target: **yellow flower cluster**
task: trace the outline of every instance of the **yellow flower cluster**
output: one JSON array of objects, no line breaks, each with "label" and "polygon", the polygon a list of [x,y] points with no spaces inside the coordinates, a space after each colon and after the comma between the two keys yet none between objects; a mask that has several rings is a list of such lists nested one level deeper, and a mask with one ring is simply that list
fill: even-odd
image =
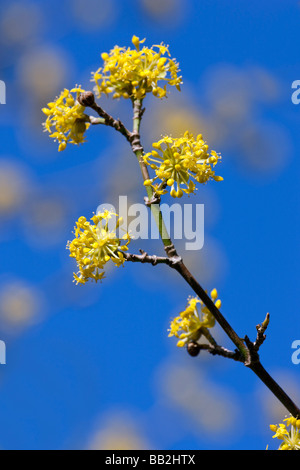
[{"label": "yellow flower cluster", "polygon": [[65,149],[68,143],[78,144],[85,142],[84,134],[89,125],[89,124],[85,122],[84,107],[77,102],[77,98],[80,93],[85,91],[79,87],[76,87],[71,90],[65,89],[56,100],[56,101],[48,103],[48,108],[43,108],[42,110],[47,116],[46,122],[43,124],[44,130],[49,132],[51,137],[60,143],[58,150],[61,151]]},{"label": "yellow flower cluster", "polygon": [[[212,328],[215,324],[215,319],[207,307],[205,306],[201,300],[196,297],[193,297],[188,300],[187,308],[172,320],[169,331],[169,337],[174,336],[179,339],[176,346],[182,347],[192,341],[197,341],[201,335],[200,327]],[[218,294],[215,288],[211,293],[211,297],[217,308],[221,308],[221,301],[217,298]]]},{"label": "yellow flower cluster", "polygon": [[[122,251],[127,251],[130,240],[129,234],[125,233],[122,239],[118,238],[115,231],[123,221],[114,213],[106,210],[102,213],[99,213],[91,218],[92,222],[87,221],[86,217],[80,217],[76,223],[75,232],[75,239],[68,243],[67,247],[70,251],[70,256],[76,259],[79,271],[76,275],[74,272],[74,279],[77,283],[85,284],[88,279],[97,281],[103,279],[105,273],[102,271],[105,264],[111,259],[116,266],[123,265],[125,259]],[[113,216],[117,217],[115,229],[111,231],[109,227],[109,221]]]},{"label": "yellow flower cluster", "polygon": [[[224,179],[220,176],[216,176],[213,168],[221,158],[214,150],[209,153],[209,147],[203,139],[201,133],[195,140],[193,135],[187,131],[181,138],[174,138],[167,136],[152,144],[154,150],[144,155],[144,162],[154,170],[156,176],[152,179],[148,179],[143,183],[152,187],[158,195],[167,193],[165,186],[170,186],[170,195],[173,197],[182,197],[183,192],[189,194],[195,192],[196,187],[196,183],[205,183],[209,180],[221,181]],[[160,184],[152,184],[157,180],[161,180]]]},{"label": "yellow flower cluster", "polygon": [[286,421],[286,424],[282,423],[278,425],[270,425],[270,429],[276,433],[272,437],[283,441],[279,446],[278,450],[300,450],[300,420],[293,417],[290,417],[283,420]]},{"label": "yellow flower cluster", "polygon": [[[180,91],[181,78],[178,74],[179,70],[178,65],[175,60],[171,59],[168,47],[163,44],[158,45],[154,45],[150,48],[145,47],[139,48],[145,39],[140,41],[138,37],[133,36],[132,41],[136,49],[133,49],[116,46],[108,53],[102,53],[102,57],[104,65],[97,70],[93,75],[93,80],[96,84],[95,91],[98,95],[104,94],[113,93],[113,98],[117,98],[121,97],[142,100],[150,91],[155,97],[163,98],[167,93],[166,89],[167,85],[174,86]],[[162,88],[158,83],[162,81],[166,82]]]}]

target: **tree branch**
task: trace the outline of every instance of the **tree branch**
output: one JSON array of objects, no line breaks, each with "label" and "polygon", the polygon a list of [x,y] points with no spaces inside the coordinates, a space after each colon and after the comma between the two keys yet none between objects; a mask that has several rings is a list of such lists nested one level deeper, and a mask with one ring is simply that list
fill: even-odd
[{"label": "tree branch", "polygon": [[161,257],[154,255],[148,255],[144,250],[140,249],[139,252],[140,250],[141,255],[133,254],[125,252],[122,252],[122,253],[124,257],[127,261],[135,262],[148,263],[152,264],[154,266],[158,264],[165,264],[169,266],[170,266],[179,262],[178,258]]},{"label": "tree branch", "polygon": [[[294,417],[300,417],[300,410],[292,400],[268,373],[261,364],[258,353],[259,348],[265,339],[265,331],[268,325],[269,319],[268,315],[263,323],[257,326],[257,335],[256,340],[253,344],[246,335],[244,339],[240,338],[202,287],[189,271],[181,258],[177,253],[166,228],[159,204],[160,200],[156,196],[151,186],[146,186],[147,196],[146,203],[150,208],[156,223],[168,257],[149,256],[141,250],[141,255],[122,253],[127,261],[157,264],[165,264],[176,270],[190,286],[206,306],[237,348],[237,351],[230,351],[218,345],[214,342],[207,344],[189,346],[194,348],[193,355],[197,355],[201,349],[205,349],[212,354],[216,354],[242,362],[254,372]],[[148,169],[143,160],[143,149],[140,138],[140,123],[144,111],[141,100],[133,100],[133,132],[129,131],[119,119],[115,119],[97,105],[92,92],[85,92],[78,96],[79,103],[96,111],[104,124],[112,127],[123,135],[130,144],[133,152],[137,157],[144,180],[149,179]],[[102,122],[89,118],[92,124],[98,124]]]},{"label": "tree branch", "polygon": [[[242,359],[241,355],[238,350],[234,351],[231,351],[225,348],[218,345],[212,346],[211,344],[203,343],[196,343],[190,342],[187,349],[190,355],[194,356],[198,355],[201,351],[201,350],[205,350],[211,354],[214,355],[218,355],[227,358],[232,359],[239,362],[243,362],[243,357]],[[197,350],[197,355],[196,353]]]},{"label": "tree branch", "polygon": [[105,122],[104,118],[98,118],[93,116],[87,115],[85,113],[84,118],[85,118],[84,121],[89,123],[93,125],[105,124]]},{"label": "tree branch", "polygon": [[266,338],[266,335],[264,334],[269,324],[270,316],[268,312],[262,324],[258,324],[256,327],[257,331],[257,336],[256,340],[253,345],[254,350],[258,351],[261,345],[262,345]]}]

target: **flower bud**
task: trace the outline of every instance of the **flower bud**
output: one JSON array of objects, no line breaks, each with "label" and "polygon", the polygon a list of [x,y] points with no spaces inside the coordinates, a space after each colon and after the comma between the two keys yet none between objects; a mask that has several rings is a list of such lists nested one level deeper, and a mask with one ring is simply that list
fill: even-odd
[{"label": "flower bud", "polygon": [[200,345],[197,343],[193,341],[192,341],[188,343],[187,347],[187,351],[190,356],[195,357],[199,355],[200,351]]}]

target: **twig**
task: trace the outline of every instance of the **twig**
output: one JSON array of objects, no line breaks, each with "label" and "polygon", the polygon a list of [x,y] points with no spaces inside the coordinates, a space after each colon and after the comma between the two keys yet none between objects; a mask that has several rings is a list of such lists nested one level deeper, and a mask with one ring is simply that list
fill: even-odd
[{"label": "twig", "polygon": [[[136,156],[139,164],[142,176],[144,181],[150,179],[148,168],[143,159],[143,147],[141,143],[140,136],[140,128],[141,118],[143,114],[144,110],[142,107],[142,100],[132,100],[133,108],[133,129],[132,134],[133,138],[129,139],[130,144],[133,152]],[[147,185],[146,187],[147,195],[145,202],[150,208],[152,214],[158,228],[162,241],[165,247],[173,243],[172,242],[163,218],[160,208],[159,199],[157,199],[153,189],[151,186]]]},{"label": "twig", "polygon": [[214,355],[218,355],[223,357],[232,359],[239,362],[243,362],[243,358],[242,358],[240,353],[238,350],[234,351],[231,351],[225,348],[218,345],[214,346],[210,344],[204,343],[195,343],[197,344],[188,345],[188,351],[190,355],[195,356],[195,353],[198,349],[198,354],[202,351],[200,350],[205,350],[211,354]]},{"label": "twig", "polygon": [[258,352],[261,345],[262,345],[266,338],[265,332],[268,326],[270,317],[269,313],[267,313],[266,317],[262,324],[258,324],[256,327],[257,332],[257,336],[255,342],[251,342],[248,336],[246,335],[244,339],[250,353],[248,360],[245,364],[246,366],[250,366],[255,363],[259,361],[259,357]]},{"label": "twig", "polygon": [[139,252],[140,250],[141,255],[133,254],[125,252],[122,252],[122,253],[124,257],[127,261],[135,262],[148,263],[152,264],[154,266],[158,264],[165,264],[169,266],[173,265],[179,262],[178,258],[161,257],[154,255],[148,255],[144,250],[140,249]]},{"label": "twig", "polygon": [[210,354],[215,355],[223,356],[223,357],[232,359],[240,362],[244,362],[244,358],[241,354],[239,350],[232,351],[217,344],[217,343],[211,334],[208,328],[204,327],[200,327],[201,336],[205,337],[208,341],[208,343],[200,343],[192,341],[188,344],[187,349],[188,353],[192,356],[195,356],[199,354],[201,350],[207,350]]},{"label": "twig", "polygon": [[88,115],[84,115],[85,119],[83,120],[86,122],[88,122],[93,125],[105,124],[105,122],[104,118],[99,117],[99,118],[92,116]]},{"label": "twig", "polygon": [[132,134],[125,126],[120,119],[115,119],[99,106],[95,101],[94,94],[90,91],[82,93],[78,96],[77,100],[82,106],[89,107],[95,111],[103,120],[103,124],[104,124],[113,128],[124,136],[129,142],[132,138]]},{"label": "twig", "polygon": [[254,350],[258,351],[261,345],[262,345],[266,338],[266,335],[264,334],[269,324],[270,316],[268,312],[266,315],[266,317],[262,324],[258,324],[256,327],[257,331],[257,336],[256,340],[253,345]]}]

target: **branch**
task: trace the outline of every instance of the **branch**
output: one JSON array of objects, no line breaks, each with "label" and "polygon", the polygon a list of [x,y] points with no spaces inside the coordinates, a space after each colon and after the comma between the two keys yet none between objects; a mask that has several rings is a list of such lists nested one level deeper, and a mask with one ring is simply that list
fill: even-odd
[{"label": "branch", "polygon": [[84,122],[87,122],[93,125],[104,124],[105,124],[105,122],[104,118],[96,118],[96,117],[84,114]]},{"label": "branch", "polygon": [[152,264],[154,266],[158,264],[165,264],[169,266],[173,265],[179,262],[178,258],[161,257],[154,255],[148,255],[144,250],[140,249],[139,252],[140,250],[141,255],[126,253],[128,252],[122,252],[122,253],[124,257],[127,261],[135,262],[148,263]]},{"label": "branch", "polygon": [[[208,295],[198,282],[193,276],[185,265],[182,260],[175,265],[171,265],[185,280],[190,286],[210,311],[216,320],[232,341],[238,349],[244,358],[245,362],[249,362],[250,353],[247,347],[241,338],[240,338],[232,327],[222,314]],[[175,249],[173,244],[165,249],[168,255],[173,253]]]},{"label": "branch", "polygon": [[[267,327],[269,320],[268,314],[263,324],[257,326],[257,336],[256,340],[253,344],[246,335],[245,339],[240,338],[202,287],[189,271],[183,262],[182,258],[178,255],[169,235],[160,209],[159,199],[154,200],[156,196],[151,186],[146,186],[147,196],[146,202],[151,211],[156,223],[168,257],[158,257],[154,255],[150,256],[146,253],[140,250],[141,255],[122,253],[127,261],[149,263],[153,265],[160,264],[165,264],[173,268],[182,276],[210,311],[216,320],[236,346],[238,351],[230,351],[214,343],[205,345],[193,345],[195,354],[199,348],[198,354],[201,349],[205,349],[212,354],[216,354],[231,358],[242,362],[254,372],[294,417],[300,417],[300,410],[292,400],[268,373],[264,368],[260,362],[258,352],[259,348],[265,339],[264,333]],[[119,119],[115,119],[107,113],[99,106],[96,104],[93,92],[86,92],[79,95],[78,102],[83,106],[92,108],[100,117],[105,125],[112,127],[123,135],[130,144],[133,152],[137,157],[144,180],[149,179],[149,174],[148,169],[143,160],[143,148],[141,144],[140,133],[140,123],[144,111],[141,100],[133,100],[133,132],[129,131]],[[91,124],[98,124],[103,122],[90,118]]]},{"label": "branch", "polygon": [[202,350],[206,350],[208,352],[213,355],[218,355],[223,357],[232,359],[239,362],[243,362],[243,358],[238,350],[232,351],[229,350],[221,346],[217,345],[213,345],[205,343],[200,344],[192,341],[188,344],[187,349],[188,353],[192,356],[194,357],[198,355]]},{"label": "branch", "polygon": [[250,367],[253,363],[259,362],[259,357],[258,352],[261,345],[262,345],[266,338],[265,332],[268,326],[270,316],[268,312],[266,316],[266,317],[262,324],[258,324],[256,327],[257,331],[257,336],[255,342],[251,342],[248,336],[245,336],[244,340],[247,346],[250,353],[248,360],[245,364],[245,365]]},{"label": "branch", "polygon": [[[142,107],[142,100],[132,100],[133,108],[133,130],[129,141],[133,152],[136,156],[139,164],[142,175],[144,181],[150,179],[148,168],[143,159],[143,148],[140,137],[140,128],[141,120],[144,110]],[[159,200],[156,196],[152,187],[147,185],[146,187],[147,195],[145,202],[150,209],[159,231],[162,240],[165,247],[172,244],[171,239],[164,221],[160,208]]]},{"label": "branch", "polygon": [[[120,119],[115,119],[99,106],[95,101],[94,94],[90,91],[81,93],[78,97],[77,100],[81,105],[85,107],[89,107],[95,111],[104,121],[100,123],[102,123],[113,128],[124,136],[129,142],[132,138],[132,134],[125,126]],[[89,121],[94,124],[92,116]]]},{"label": "branch", "polygon": [[188,353],[192,356],[197,356],[201,350],[206,350],[213,355],[217,355],[235,360],[235,361],[244,362],[244,358],[241,354],[239,350],[232,351],[221,346],[217,344],[216,340],[214,338],[211,334],[209,329],[205,327],[201,327],[200,330],[201,335],[199,337],[204,336],[208,340],[208,344],[206,343],[200,343],[192,341],[188,344],[187,349]]},{"label": "branch", "polygon": [[266,335],[264,334],[269,324],[270,316],[268,312],[266,316],[266,317],[262,324],[258,324],[256,327],[257,331],[257,336],[256,340],[253,345],[253,348],[257,351],[258,351],[261,345],[262,345],[266,338]]}]

